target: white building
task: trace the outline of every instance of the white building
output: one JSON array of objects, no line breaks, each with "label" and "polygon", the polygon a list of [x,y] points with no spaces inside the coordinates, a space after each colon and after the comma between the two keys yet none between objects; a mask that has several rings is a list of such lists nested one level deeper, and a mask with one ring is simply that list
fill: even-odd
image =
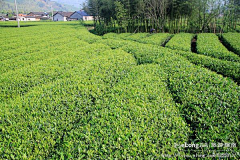
[{"label": "white building", "polygon": [[8,17],[0,16],[0,21],[9,21],[9,18]]},{"label": "white building", "polygon": [[19,21],[38,21],[41,19],[31,16],[19,16],[18,19],[19,17]]},{"label": "white building", "polygon": [[58,12],[54,14],[53,17],[53,21],[68,21],[70,17],[73,13],[74,12]]},{"label": "white building", "polygon": [[70,16],[69,20],[82,20],[86,21],[93,20],[93,16],[89,16],[85,11],[81,10],[80,11],[76,11]]},{"label": "white building", "polygon": [[83,20],[86,21],[93,21],[94,19],[94,17],[92,16],[83,16]]}]

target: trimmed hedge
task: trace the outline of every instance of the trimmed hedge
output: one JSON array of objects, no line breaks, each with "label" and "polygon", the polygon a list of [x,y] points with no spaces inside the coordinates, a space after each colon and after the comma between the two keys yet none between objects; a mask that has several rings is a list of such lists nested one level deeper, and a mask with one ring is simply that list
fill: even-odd
[{"label": "trimmed hedge", "polygon": [[[126,52],[138,54],[138,58],[137,60],[138,64],[151,63],[153,63],[155,58],[161,56],[166,52],[171,56],[175,56],[175,54],[181,55],[182,56],[186,58],[192,63],[209,69],[223,75],[224,76],[231,78],[239,84],[240,82],[240,63],[221,60],[216,58],[208,57],[210,56],[200,55],[195,53],[182,51],[178,50],[173,50],[165,48],[154,46],[156,45],[149,45],[149,47],[151,47],[154,52],[146,52],[142,51],[141,43],[133,42],[131,41],[107,39],[101,40],[96,43],[101,43],[109,45],[112,49],[121,48],[122,46]],[[146,46],[145,44],[144,47]]]},{"label": "trimmed hedge", "polygon": [[[0,75],[0,159],[135,159],[164,159],[163,154],[172,155],[178,154],[183,155],[192,153],[191,148],[187,149],[175,147],[175,144],[194,143],[235,143],[239,146],[239,119],[238,114],[240,89],[238,85],[231,80],[199,66],[193,65],[185,58],[179,55],[191,56],[197,58],[207,57],[198,55],[187,55],[191,52],[181,52],[153,45],[124,40],[105,39],[91,34],[82,27],[68,25],[56,26],[63,31],[70,28],[76,30],[76,35],[65,39],[59,39],[69,50],[57,46],[51,47],[57,50],[50,53],[50,49],[39,49],[49,52],[39,56],[36,52],[23,54],[18,57],[13,57],[4,62],[14,63],[4,67],[2,71],[8,71]],[[208,154],[214,150],[228,152],[228,148],[201,148],[203,154]],[[225,62],[208,57],[208,61],[205,65],[212,62],[218,62],[216,69],[220,70],[219,66]],[[238,151],[238,148],[230,148],[234,151]],[[108,37],[121,36],[113,34]],[[132,39],[138,40],[135,34]],[[67,40],[73,40],[72,44]],[[25,58],[26,64],[22,63]],[[2,32],[0,36],[5,36]]]},{"label": "trimmed hedge", "polygon": [[171,39],[166,45],[167,48],[179,50],[188,51],[192,52],[191,51],[191,42],[194,36],[194,34],[186,33],[181,33],[179,34],[175,34]]},{"label": "trimmed hedge", "polygon": [[[161,154],[185,154],[178,148],[174,147],[174,143],[182,144],[187,141],[188,137],[189,129],[184,121],[181,117],[168,89],[166,84],[167,76],[158,65],[151,65],[137,66],[133,57],[129,54],[120,50],[112,51],[102,45],[93,44],[82,48],[81,53],[71,53],[63,55],[56,59],[56,63],[62,64],[65,72],[56,79],[33,87],[23,94],[17,95],[2,105],[0,116],[1,118],[1,131],[0,152],[1,158],[6,159],[75,159],[79,158],[83,159],[132,158],[161,158]],[[47,74],[54,67],[44,65],[45,71],[40,75]],[[22,84],[29,83],[27,79],[24,80],[20,78]],[[39,70],[34,66],[36,68],[34,77],[37,77]],[[27,77],[32,74],[23,76]],[[99,52],[95,52],[98,48]]]},{"label": "trimmed hedge", "polygon": [[[87,44],[89,43],[80,40],[77,38],[71,37],[72,41],[69,41],[69,39],[63,40],[65,39],[61,39],[57,41],[53,42],[55,46],[56,47],[49,46],[45,45],[47,44],[42,44],[41,46],[35,47],[39,49],[38,50],[32,51],[25,51],[25,53],[20,56],[18,55],[12,56],[11,58],[1,61],[0,66],[0,73],[5,73],[5,72],[21,68],[38,62],[39,61],[47,60],[48,59],[53,58],[62,54],[69,52],[79,52],[81,46],[89,45]],[[11,53],[15,54],[17,52],[12,51]]]},{"label": "trimmed hedge", "polygon": [[210,57],[203,55],[199,55],[191,52],[177,51],[176,53],[188,59],[191,63],[205,67],[211,70],[223,75],[224,76],[232,78],[235,81],[239,84],[240,84],[240,63],[236,62],[231,62],[222,60],[215,58]]},{"label": "trimmed hedge", "polygon": [[[71,76],[71,70],[80,67],[84,67],[84,58],[87,59],[92,55],[87,53],[91,51],[97,52],[94,54],[99,54],[103,51],[110,50],[110,47],[103,45],[97,44],[99,45],[95,45],[80,47],[72,51],[67,52],[59,56],[50,58],[44,61],[40,61],[22,68],[7,72],[1,75],[0,80],[0,101],[7,101],[12,98],[18,95],[23,95],[27,92],[33,87],[42,84],[50,82],[57,79],[62,76]],[[71,58],[65,58],[69,56]]]},{"label": "trimmed hedge", "polygon": [[212,57],[220,59],[225,60],[236,62],[240,62],[240,57],[232,52],[228,51],[222,43],[221,44],[217,36],[217,35],[210,33],[200,33],[202,34],[198,34],[197,41],[197,53],[206,55]]},{"label": "trimmed hedge", "polygon": [[161,45],[161,46],[165,44],[172,36],[171,34],[167,33],[158,33],[156,34],[151,34],[151,36],[145,38],[141,38],[135,41],[137,41],[143,43],[150,44]]},{"label": "trimmed hedge", "polygon": [[223,42],[230,50],[234,52],[240,56],[240,34],[238,33],[224,33],[224,35],[223,33],[221,37],[223,41]]},{"label": "trimmed hedge", "polygon": [[122,39],[127,40],[138,41],[140,39],[145,38],[149,36],[151,36],[151,34],[147,33],[134,33],[132,34],[131,34],[127,36],[121,36]]},{"label": "trimmed hedge", "polygon": [[[122,47],[123,50],[133,54],[138,61],[139,64],[148,63],[154,63],[159,65],[162,70],[168,75],[168,79],[166,82],[171,93],[181,113],[185,120],[190,126],[193,132],[190,136],[189,143],[209,143],[213,142],[220,143],[234,143],[239,144],[238,138],[239,134],[239,123],[238,112],[240,104],[239,100],[240,90],[239,86],[231,80],[224,77],[199,66],[194,65],[184,58],[178,55],[172,50],[164,48],[145,45],[134,42]],[[211,149],[215,150],[217,148],[203,148],[203,153],[212,153]],[[228,148],[220,148],[221,150],[225,150],[227,153]],[[234,151],[237,151],[237,148],[233,148]]]},{"label": "trimmed hedge", "polygon": [[123,39],[121,38],[129,36],[132,34],[130,33],[123,33],[119,34],[115,33],[108,33],[102,36],[104,37],[101,38],[106,39],[110,39],[108,38],[113,39]]}]

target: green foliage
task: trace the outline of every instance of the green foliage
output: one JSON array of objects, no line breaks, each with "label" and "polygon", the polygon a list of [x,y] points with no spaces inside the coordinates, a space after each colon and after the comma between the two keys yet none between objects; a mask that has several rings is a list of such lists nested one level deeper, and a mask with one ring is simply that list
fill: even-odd
[{"label": "green foliage", "polygon": [[239,34],[240,30],[240,25],[237,25],[236,28],[236,30]]},{"label": "green foliage", "polygon": [[[70,25],[62,25],[56,26],[61,33],[55,32],[56,40],[46,43],[39,38],[38,44],[32,45],[30,37],[52,38],[47,31],[48,27],[41,25],[36,27],[27,35],[25,39],[15,38],[15,42],[23,42],[22,50],[27,51],[26,44],[35,48],[33,52],[24,52],[20,55],[14,54],[15,47],[9,48],[14,42],[12,37],[23,37],[28,28],[21,28],[22,32],[14,32],[14,28],[6,28],[5,31],[13,31],[3,44],[7,44],[2,50],[7,49],[4,53],[11,52],[11,56],[1,62],[2,66],[13,63],[1,68],[3,72],[0,79],[1,96],[0,100],[1,108],[0,116],[1,120],[0,151],[0,159],[55,159],[100,158],[105,159],[110,158],[129,158],[133,157],[146,158],[160,158],[162,153],[185,153],[174,147],[174,143],[183,143],[187,141],[189,129],[181,117],[175,104],[167,88],[166,79],[166,74],[156,65],[137,66],[133,56],[121,50],[112,50],[107,46],[95,42],[100,41],[100,37],[91,34],[82,27],[78,27],[78,31]],[[89,41],[92,45],[77,39],[79,38]],[[8,32],[3,32],[0,36],[5,37]],[[43,31],[37,34],[39,30]]]},{"label": "green foliage", "polygon": [[[184,47],[182,45],[178,46],[176,43],[175,50],[168,50],[167,51],[170,57],[175,55],[169,53],[175,53],[182,56],[186,58],[192,63],[209,69],[223,75],[224,76],[232,78],[232,79],[238,83],[239,83],[240,75],[240,63],[236,62],[227,61],[207,56],[194,53],[180,50]],[[156,56],[163,55],[166,48],[163,51],[163,48],[156,48],[156,46],[150,45],[153,48],[155,48],[154,51],[155,54],[147,52],[146,53],[142,52],[137,52],[138,48],[142,48],[140,43],[133,42],[129,41],[120,40],[113,40],[113,38],[115,39],[119,39],[120,36],[123,36],[123,34],[118,35],[116,34],[108,34],[104,37],[109,39],[99,41],[99,43],[108,44],[111,48],[116,49],[114,48],[124,47],[125,51],[129,52],[133,52],[138,55],[138,64],[150,63],[154,63],[153,62],[156,57]],[[140,39],[135,41],[140,41],[144,43],[144,40]],[[189,44],[187,45],[189,46],[184,49],[189,49],[190,45]],[[156,41],[149,41],[154,43],[152,44],[158,44],[154,42]],[[158,41],[157,39],[156,42]],[[140,58],[143,57],[145,58]]]},{"label": "green foliage", "polygon": [[228,49],[219,41],[218,37],[214,34],[208,34],[204,33],[202,34],[198,34],[197,39],[197,51],[199,54],[203,54],[212,57],[235,62],[240,62],[240,57],[232,52],[228,51]]},{"label": "green foliage", "polygon": [[132,34],[128,36],[124,37],[121,38],[127,40],[138,41],[140,39],[145,38],[151,35],[147,33],[135,33],[137,34]]},{"label": "green foliage", "polygon": [[[207,33],[221,33],[226,30],[227,32],[232,30],[236,30],[236,25],[239,21],[240,5],[238,0],[170,0],[88,0],[87,6],[84,6],[85,9],[90,11],[92,15],[96,16],[98,20],[106,26],[106,28],[115,26],[115,20],[120,27],[118,33],[126,32],[135,33],[135,31],[142,32],[149,32],[150,28],[154,28],[160,32],[179,33],[183,32],[200,33],[204,32]],[[95,23],[99,23],[96,20]],[[114,22],[114,25],[111,23]]]},{"label": "green foliage", "polygon": [[[199,64],[217,63],[217,70],[222,63],[228,67],[235,67],[239,64],[220,60],[197,54],[170,49],[157,46],[163,42],[168,35],[159,35],[159,40],[145,40],[155,35],[141,34],[107,34],[102,37],[91,34],[83,27],[74,22],[64,23],[44,22],[46,23],[29,23],[37,26],[18,28],[1,28],[0,38],[6,41],[1,41],[0,84],[0,159],[135,159],[163,159],[162,154],[172,155],[176,154],[185,155],[192,151],[175,147],[174,144],[195,143],[208,143],[215,142],[239,144],[239,121],[238,117],[240,88],[234,81],[199,66],[194,65],[181,55],[187,54],[191,57],[200,58],[210,60]],[[228,152],[226,148],[202,148],[204,153],[210,153],[213,149]],[[152,44],[138,43],[144,38],[146,43],[154,42]],[[49,27],[53,32],[49,33]],[[239,148],[233,148],[234,152]]]},{"label": "green foliage", "polygon": [[[239,97],[240,89],[238,85],[231,80],[223,77],[200,66],[196,66],[192,64],[184,58],[178,55],[175,51],[160,47],[157,47],[153,45],[147,45],[134,42],[128,42],[128,45],[124,45],[122,49],[130,53],[132,53],[137,60],[139,64],[154,63],[160,66],[168,76],[166,83],[175,101],[179,105],[178,107],[182,115],[191,127],[192,133],[189,140],[191,142],[217,142],[221,143],[228,142],[234,142],[239,143],[237,138],[238,136],[239,125],[237,113],[239,109]],[[208,153],[212,152],[208,149],[203,152]],[[227,151],[227,148],[222,149]]]},{"label": "green foliage", "polygon": [[234,52],[240,56],[240,34],[238,33],[225,33],[221,35],[223,42],[230,50]]},{"label": "green foliage", "polygon": [[170,39],[172,35],[167,33],[159,33],[155,34],[139,33],[134,34],[128,33],[123,33],[119,34],[113,33],[108,33],[103,36],[104,39],[119,39],[130,40],[139,42],[147,44],[163,45],[164,44]]},{"label": "green foliage", "polygon": [[96,43],[100,43],[105,44],[109,46],[113,49],[116,49],[124,46],[125,45],[126,45],[130,42],[132,41],[120,40],[116,40],[109,38],[111,39],[105,39],[101,40],[103,39],[96,41]]},{"label": "green foliage", "polygon": [[155,34],[151,34],[151,36],[150,36],[136,40],[139,42],[149,44],[160,45],[164,45],[172,36],[171,34],[167,33],[159,33]]},{"label": "green foliage", "polygon": [[119,26],[123,28],[124,28],[125,33],[127,31],[127,27],[126,29],[128,23],[127,10],[125,9],[123,4],[119,1],[116,1],[114,2],[116,15],[114,16],[116,16],[116,20],[117,20]]},{"label": "green foliage", "polygon": [[108,33],[106,34],[101,38],[106,39],[110,39],[108,38],[113,39],[122,39],[127,37],[131,35],[131,33],[123,33],[119,34],[115,33]]},{"label": "green foliage", "polygon": [[86,26],[94,26],[94,21],[83,21],[83,25]]},{"label": "green foliage", "polygon": [[232,62],[218,59],[203,55],[196,54],[196,53],[180,51],[177,51],[176,53],[186,58],[192,63],[200,66],[205,67],[211,70],[223,75],[224,76],[232,78],[235,81],[239,84],[240,84],[240,63],[236,62]]},{"label": "green foliage", "polygon": [[166,45],[166,47],[173,49],[181,50],[186,51],[190,51],[191,53],[191,42],[194,36],[193,34],[185,33],[181,33],[179,34],[175,34],[171,39]]}]

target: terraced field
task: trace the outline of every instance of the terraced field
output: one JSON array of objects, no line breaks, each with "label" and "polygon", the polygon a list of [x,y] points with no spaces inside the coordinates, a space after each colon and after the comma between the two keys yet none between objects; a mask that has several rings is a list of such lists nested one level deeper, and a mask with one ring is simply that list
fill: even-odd
[{"label": "terraced field", "polygon": [[[102,37],[91,34],[82,26],[75,22],[59,23],[45,22],[47,23],[36,23],[32,26],[20,28],[8,27],[0,28],[1,45],[0,62],[0,159],[158,159],[171,158],[186,159],[186,157],[200,155],[211,155],[215,153],[215,157],[221,157],[223,153],[238,160],[239,142],[239,103],[240,90],[239,86],[240,72],[239,56],[234,52],[224,51],[222,55],[213,49],[207,54],[198,50],[199,54],[191,52],[191,39],[195,35],[187,34],[171,35],[167,33],[159,34],[119,34],[109,33]],[[215,35],[204,35],[203,39],[214,39]],[[218,40],[215,45],[223,47]],[[209,47],[213,47],[212,42]]]}]

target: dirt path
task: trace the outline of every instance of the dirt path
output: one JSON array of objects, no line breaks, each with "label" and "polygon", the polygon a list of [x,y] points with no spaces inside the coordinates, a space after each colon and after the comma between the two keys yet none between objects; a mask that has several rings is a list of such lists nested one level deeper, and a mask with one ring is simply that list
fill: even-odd
[{"label": "dirt path", "polygon": [[195,53],[197,53],[197,36],[196,36],[192,39],[191,46],[191,51]]},{"label": "dirt path", "polygon": [[168,42],[170,41],[173,36],[170,36],[161,46],[165,47]]}]

